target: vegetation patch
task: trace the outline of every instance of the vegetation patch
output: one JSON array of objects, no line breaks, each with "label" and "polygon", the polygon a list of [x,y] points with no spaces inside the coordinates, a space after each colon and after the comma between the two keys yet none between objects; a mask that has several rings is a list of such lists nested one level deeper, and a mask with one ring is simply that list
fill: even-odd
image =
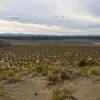
[{"label": "vegetation patch", "polygon": [[88,65],[87,61],[85,59],[83,59],[81,60],[76,64],[80,67],[83,67]]},{"label": "vegetation patch", "polygon": [[49,69],[48,75],[48,79],[50,83],[50,84],[54,84],[54,85],[58,83],[62,83],[63,81],[67,79],[71,79],[71,75],[65,68],[53,67],[50,71]]},{"label": "vegetation patch", "polygon": [[100,76],[100,69],[91,69],[91,74],[90,72],[91,75]]},{"label": "vegetation patch", "polygon": [[57,88],[53,93],[51,100],[78,100],[76,98],[72,96],[72,90],[70,89],[63,88],[65,89],[61,88]]},{"label": "vegetation patch", "polygon": [[8,70],[0,70],[0,78],[1,82],[4,81],[7,83],[13,83],[20,82],[22,79],[22,74],[20,73],[15,73],[15,70],[11,69],[13,70],[10,69],[6,69]]},{"label": "vegetation patch", "polygon": [[46,75],[47,74],[49,69],[50,69],[50,66],[45,65],[41,65],[39,66],[35,66],[33,70],[35,73],[40,74],[41,72],[42,75]]}]

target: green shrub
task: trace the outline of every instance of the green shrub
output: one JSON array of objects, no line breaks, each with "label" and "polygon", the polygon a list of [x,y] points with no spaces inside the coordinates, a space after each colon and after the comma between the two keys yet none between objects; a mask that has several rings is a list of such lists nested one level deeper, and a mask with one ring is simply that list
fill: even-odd
[{"label": "green shrub", "polygon": [[88,64],[85,59],[81,59],[83,60],[81,60],[76,64],[80,67],[87,66]]}]

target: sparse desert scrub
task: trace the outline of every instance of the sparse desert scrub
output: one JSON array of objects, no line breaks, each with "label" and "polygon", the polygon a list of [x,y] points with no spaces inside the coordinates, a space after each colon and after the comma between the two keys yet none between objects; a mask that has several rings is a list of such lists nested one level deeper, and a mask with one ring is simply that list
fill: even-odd
[{"label": "sparse desert scrub", "polygon": [[10,76],[7,80],[7,83],[16,83],[22,81],[22,77],[19,73],[19,75],[15,75],[11,77]]},{"label": "sparse desert scrub", "polygon": [[57,88],[57,89],[53,91],[53,96],[52,94],[51,100],[78,100],[71,95],[72,93],[72,89],[62,88]]},{"label": "sparse desert scrub", "polygon": [[89,66],[95,66],[100,64],[98,63],[92,59],[93,60],[88,60],[88,62],[87,62]]},{"label": "sparse desert scrub", "polygon": [[49,69],[50,69],[50,66],[46,65],[38,65],[40,66],[35,66],[33,69],[34,72],[38,74],[46,75],[47,74]]},{"label": "sparse desert scrub", "polygon": [[95,66],[100,64],[93,60],[84,59],[80,59],[82,60],[78,61],[77,65],[78,67],[91,66]]},{"label": "sparse desert scrub", "polygon": [[25,71],[22,73],[25,75],[31,74],[36,75],[43,75],[43,76],[47,75],[50,68],[50,66],[46,65],[35,65],[31,67],[27,67]]},{"label": "sparse desert scrub", "polygon": [[76,74],[80,76],[90,76],[90,68],[86,66],[87,67],[83,67],[78,69],[77,70]]},{"label": "sparse desert scrub", "polygon": [[83,67],[88,65],[87,61],[85,59],[81,59],[77,64],[79,67]]},{"label": "sparse desert scrub", "polygon": [[0,70],[0,79],[3,80],[7,80],[9,76],[10,77],[14,75],[14,74],[12,70]]},{"label": "sparse desert scrub", "polygon": [[[15,45],[11,47],[1,48],[0,49],[0,69],[8,69],[12,70],[13,68],[13,72],[7,71],[9,72],[5,72],[4,71],[5,75],[1,74],[0,78],[6,80],[10,75],[11,74],[16,74],[21,73],[24,75],[31,74],[36,74],[47,75],[50,80],[55,80],[61,82],[66,79],[69,79],[77,74],[83,75],[82,74],[88,74],[89,69],[85,67],[90,66],[91,66],[98,62],[99,64],[100,60],[100,56],[99,58],[100,52],[100,47],[88,46],[84,46],[84,47],[80,45],[81,46],[67,45],[59,45],[55,44],[51,45],[52,44],[32,45],[24,45],[22,41],[21,40],[21,45]],[[74,68],[74,66],[77,66],[77,68]],[[57,68],[53,67],[56,66]],[[5,73],[10,73],[8,74]],[[85,59],[82,59],[83,58]],[[70,67],[67,67],[68,66]]]},{"label": "sparse desert scrub", "polygon": [[91,75],[100,76],[100,69],[93,68],[95,69],[91,69],[90,73]]},{"label": "sparse desert scrub", "polygon": [[63,81],[67,79],[71,79],[71,74],[64,68],[58,67],[54,67],[48,71],[48,79],[50,83],[50,84],[54,84],[54,85],[58,83],[62,83]]},{"label": "sparse desert scrub", "polygon": [[15,73],[14,70],[6,69],[8,70],[1,70],[0,73],[0,79],[1,81],[5,81],[7,83],[14,83],[18,82],[22,80],[22,75],[19,71],[19,73]]},{"label": "sparse desert scrub", "polygon": [[[90,46],[91,47],[85,46],[84,47],[82,46],[66,45],[67,46],[61,45],[63,46],[59,45],[48,45],[44,44],[46,45],[27,45],[17,46],[17,45],[13,47],[14,46],[5,48],[0,48],[0,67],[3,68],[9,68],[24,67],[28,67],[33,66],[37,64],[40,65],[44,65],[48,64],[53,66],[57,65],[58,66],[64,66],[71,65],[71,66],[76,64],[76,62],[80,62],[79,66],[83,66],[87,64],[82,61],[80,61],[81,58],[85,58],[83,59],[88,60],[86,62],[91,65],[95,64],[95,62],[98,63],[100,62],[100,56],[99,58],[100,52],[100,47],[96,47]],[[94,59],[92,60],[88,59],[90,58]]]}]

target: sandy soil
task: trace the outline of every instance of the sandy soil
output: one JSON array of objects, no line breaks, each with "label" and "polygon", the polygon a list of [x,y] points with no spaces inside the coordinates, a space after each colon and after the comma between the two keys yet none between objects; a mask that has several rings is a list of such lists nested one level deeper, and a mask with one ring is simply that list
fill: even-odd
[{"label": "sandy soil", "polygon": [[38,77],[34,78],[24,78],[26,79],[21,82],[14,84],[8,84],[4,85],[4,92],[3,90],[4,95],[1,100],[49,100],[51,92],[47,86],[48,82],[46,81],[44,77]]},{"label": "sandy soil", "polygon": [[73,95],[79,100],[100,100],[100,81],[97,81],[93,79],[85,78],[81,78],[78,80],[76,80],[76,84],[73,86],[74,90],[74,91]]},{"label": "sandy soil", "polygon": [[[45,77],[39,77],[29,78],[27,77],[26,79],[21,82],[14,84],[5,84],[2,92],[4,93],[1,99],[0,100],[50,100],[51,95],[52,93],[53,88],[54,90],[54,86],[53,86],[49,88],[47,84],[48,84],[48,82]],[[96,81],[95,79],[85,77],[81,77],[74,80],[66,81],[60,86],[63,87],[69,87],[73,89],[73,91],[72,95],[76,98],[78,99],[76,100],[100,100],[100,81]]]},{"label": "sandy soil", "polygon": [[64,83],[64,87],[68,86],[72,88],[73,90],[73,91],[72,95],[76,98],[78,99],[76,100],[100,100],[100,81],[96,81],[96,79],[92,78],[85,77],[81,77],[77,79],[75,79],[75,80],[71,82],[65,81]]}]

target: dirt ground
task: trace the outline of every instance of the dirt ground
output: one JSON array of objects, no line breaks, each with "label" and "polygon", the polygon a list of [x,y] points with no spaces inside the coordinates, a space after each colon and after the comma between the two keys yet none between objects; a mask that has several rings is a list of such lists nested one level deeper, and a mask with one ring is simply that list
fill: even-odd
[{"label": "dirt ground", "polygon": [[[1,96],[0,100],[50,100],[50,98],[52,94],[52,90],[53,90],[55,86],[48,86],[48,82],[46,78],[44,77],[35,77],[31,78],[28,77],[24,78],[24,80],[18,83],[14,84],[5,84],[3,88],[0,90]],[[70,87],[74,90],[73,91],[72,95],[76,98],[78,99],[76,100],[100,100],[100,81],[96,81],[95,79],[85,77],[82,77],[78,78],[74,80],[65,81],[61,86],[62,87]]]},{"label": "dirt ground", "polygon": [[4,87],[4,91],[3,89],[4,96],[2,97],[3,99],[1,100],[49,100],[50,96],[51,93],[48,92],[50,92],[48,88],[47,87],[48,82],[46,80],[44,77],[40,77],[30,78],[27,77],[26,79],[21,82],[14,84],[5,84]]},{"label": "dirt ground", "polygon": [[76,98],[78,99],[76,100],[100,100],[100,81],[96,81],[95,79],[85,77],[81,77],[73,81],[68,83],[69,82],[65,82],[64,85],[67,86],[71,87],[73,90],[73,94],[72,95]]}]

